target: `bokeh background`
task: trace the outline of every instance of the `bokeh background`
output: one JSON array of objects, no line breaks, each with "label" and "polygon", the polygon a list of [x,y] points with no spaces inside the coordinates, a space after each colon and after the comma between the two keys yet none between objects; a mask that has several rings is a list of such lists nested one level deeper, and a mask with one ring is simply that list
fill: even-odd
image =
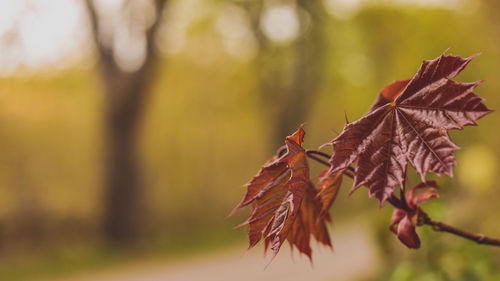
[{"label": "bokeh background", "polygon": [[[347,179],[332,212],[334,223],[331,228],[335,251],[316,249],[316,268],[284,247],[276,261],[264,272],[266,261],[260,246],[242,258],[246,245],[245,229],[232,229],[248,215],[248,210],[225,218],[244,194],[243,186],[301,122],[306,124],[306,146],[314,149],[334,138],[342,129],[346,113],[350,121],[363,116],[385,83],[413,76],[423,59],[433,59],[446,51],[463,57],[482,52],[457,79],[466,81],[487,80],[476,91],[490,108],[500,108],[500,2],[493,0],[176,0],[161,1],[117,0],[13,0],[0,2],[0,280],[211,280],[245,280],[255,275],[259,280],[279,280],[295,269],[286,280],[360,280],[500,280],[500,251],[423,227],[418,229],[423,245],[419,251],[407,250],[388,229],[392,209],[369,199],[363,188],[348,198],[351,182]],[[479,121],[480,126],[450,133],[462,150],[456,152],[458,160],[454,178],[439,177],[441,198],[424,206],[432,217],[469,230],[500,237],[499,204],[500,114],[494,113]],[[315,174],[321,168],[312,163]]]}]

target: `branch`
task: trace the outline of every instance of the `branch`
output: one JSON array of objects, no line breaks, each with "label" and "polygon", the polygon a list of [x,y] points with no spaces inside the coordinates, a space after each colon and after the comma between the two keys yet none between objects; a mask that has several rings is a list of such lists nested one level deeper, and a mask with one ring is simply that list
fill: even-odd
[{"label": "branch", "polygon": [[84,2],[88,13],[91,26],[91,31],[93,40],[96,46],[99,58],[103,63],[106,68],[116,68],[113,58],[113,53],[112,49],[107,46],[103,42],[100,37],[100,31],[99,17],[93,0],[85,0]]},{"label": "branch", "polygon": [[326,166],[330,167],[330,164],[326,161],[322,159],[315,155],[321,155],[321,156],[329,158],[328,155],[318,151],[314,150],[306,150],[306,152],[305,152],[308,157]]},{"label": "branch", "polygon": [[[488,237],[482,234],[473,233],[468,231],[463,230],[449,225],[445,223],[431,219],[426,212],[424,212],[421,208],[417,208],[419,209],[422,220],[419,225],[427,225],[431,226],[434,231],[442,232],[446,232],[466,239],[474,241],[479,244],[483,244],[493,246],[500,246],[500,239]],[[395,207],[401,209],[405,209],[409,207],[405,206],[400,199],[393,195],[387,201]]]},{"label": "branch", "polygon": [[[316,156],[317,155],[321,156],[328,159],[331,157],[329,154],[320,151],[314,150],[306,150],[306,156],[326,166],[330,167],[332,165],[326,161]],[[354,179],[354,175],[355,171],[352,167],[349,167],[345,170],[344,170],[343,174],[351,178],[352,179]]]},{"label": "branch", "polygon": [[[121,73],[113,58],[113,49],[111,46],[107,46],[105,42],[103,42],[100,32],[101,32],[101,27],[99,15],[97,9],[93,0],[83,0],[88,13],[91,26],[92,37],[97,49],[98,55],[107,73]],[[138,77],[150,75],[150,70],[157,58],[157,51],[154,45],[155,36],[163,19],[164,8],[168,1],[169,0],[154,0],[155,10],[155,19],[151,26],[144,31],[146,43],[146,58],[141,68],[136,72],[142,74],[137,76],[141,81],[144,77]]]},{"label": "branch", "polygon": [[330,159],[331,157],[332,156],[328,154],[317,150],[306,150],[306,153],[311,154],[313,154],[321,156],[327,159]]},{"label": "branch", "polygon": [[163,20],[164,10],[166,4],[167,4],[168,0],[155,0],[155,20],[151,26],[145,31],[146,41],[146,49],[147,47],[146,59],[143,65],[143,68],[150,68],[152,63],[157,59],[157,50],[154,44],[154,41],[159,28]]},{"label": "branch", "polygon": [[155,17],[151,26],[144,30],[146,49],[146,56],[142,66],[133,73],[129,74],[126,79],[131,80],[131,86],[137,90],[129,91],[130,95],[123,98],[129,106],[134,106],[134,104],[141,104],[145,101],[144,93],[149,91],[147,88],[151,86],[151,77],[153,77],[158,63],[158,50],[154,43],[159,29],[164,19],[164,10],[168,0],[154,0],[155,13]]},{"label": "branch", "polygon": [[[449,225],[442,222],[431,219],[420,207],[419,209],[423,219],[422,224],[431,226],[434,231],[442,232],[446,232],[466,239],[471,240],[479,244],[494,246],[500,246],[500,239],[488,237],[482,234],[472,233]],[[319,151],[313,150],[306,150],[306,155],[310,158],[324,165],[330,166],[330,164],[322,159],[316,156],[316,154],[326,158],[330,158],[330,155]],[[413,210],[409,210],[407,204],[393,194],[393,195],[386,200],[396,208],[403,209],[410,211],[415,211]],[[344,171],[344,175],[353,178],[353,176],[350,171],[355,171],[350,166],[348,170]],[[401,194],[404,196],[404,193]]]},{"label": "branch", "polygon": [[423,224],[431,226],[434,231],[443,232],[447,232],[461,237],[470,240],[474,241],[479,244],[482,244],[494,246],[500,246],[500,239],[488,237],[484,235],[470,232],[453,227],[442,222],[431,219],[426,213],[422,211],[423,215]]}]

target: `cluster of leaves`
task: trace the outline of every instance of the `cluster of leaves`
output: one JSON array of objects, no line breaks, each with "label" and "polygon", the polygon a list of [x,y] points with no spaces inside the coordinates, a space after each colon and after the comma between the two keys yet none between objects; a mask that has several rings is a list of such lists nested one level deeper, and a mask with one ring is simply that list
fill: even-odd
[{"label": "cluster of leaves", "polygon": [[[253,209],[249,219],[239,226],[249,225],[250,250],[263,236],[267,250],[270,243],[275,257],[285,239],[286,239],[301,252],[311,257],[310,238],[311,234],[321,243],[331,247],[331,243],[326,225],[329,220],[328,207],[333,201],[341,181],[340,175],[336,180],[332,181],[329,177],[325,177],[320,183],[321,189],[316,188],[310,178],[306,152],[302,146],[305,133],[302,126],[297,132],[286,138],[286,152],[283,156],[278,155],[269,160],[254,178],[246,185],[248,190],[245,196],[238,206],[233,210],[232,214],[242,207],[252,204]],[[322,192],[324,196],[318,197]]]},{"label": "cluster of leaves", "polygon": [[[332,145],[334,152],[329,161],[330,166],[315,178],[316,185],[310,177],[306,150],[302,146],[305,133],[302,127],[286,139],[285,153],[276,155],[264,165],[257,175],[246,185],[247,193],[241,202],[232,212],[251,204],[253,209],[249,219],[239,226],[249,225],[250,249],[263,238],[267,249],[270,244],[275,256],[285,240],[311,258],[310,237],[314,236],[320,243],[331,246],[326,223],[330,221],[329,210],[335,199],[344,175],[352,177],[354,181],[352,192],[362,186],[367,186],[370,197],[374,197],[382,204],[387,201],[396,202],[390,228],[408,248],[420,248],[420,241],[414,228],[423,224],[424,213],[418,205],[438,195],[435,182],[426,182],[426,172],[443,173],[453,177],[453,167],[456,161],[453,152],[459,147],[449,138],[448,131],[452,129],[461,129],[467,125],[476,125],[475,121],[491,112],[483,103],[483,99],[472,92],[482,81],[467,83],[450,80],[464,69],[475,56],[467,58],[442,55],[434,60],[426,60],[413,78],[392,82],[384,88],[367,114],[355,122],[346,124],[340,135],[326,145]],[[421,177],[423,183],[406,190],[408,163],[412,165]],[[400,191],[400,199],[395,196],[396,189]]]}]

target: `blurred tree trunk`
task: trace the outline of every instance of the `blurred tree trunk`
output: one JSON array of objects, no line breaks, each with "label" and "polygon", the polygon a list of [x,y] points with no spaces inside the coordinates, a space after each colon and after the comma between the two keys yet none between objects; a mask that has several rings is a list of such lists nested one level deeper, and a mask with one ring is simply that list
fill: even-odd
[{"label": "blurred tree trunk", "polygon": [[[261,32],[260,20],[264,7],[262,1],[250,1],[245,7],[250,17],[253,30],[260,47],[259,54],[257,60],[259,75],[259,86],[264,107],[268,109],[267,115],[272,125],[271,147],[272,151],[284,144],[284,138],[294,132],[300,124],[304,122],[314,102],[317,91],[322,79],[324,63],[324,47],[325,43],[323,31],[324,22],[327,16],[321,1],[296,0],[296,4],[299,9],[300,32],[299,37],[289,46],[276,46]],[[284,48],[291,48],[291,53],[284,52]],[[291,66],[286,61],[292,61]]]},{"label": "blurred tree trunk", "polygon": [[98,51],[100,76],[104,85],[105,97],[105,141],[104,204],[103,231],[108,242],[126,244],[138,242],[141,237],[141,231],[144,227],[144,197],[139,168],[137,147],[138,139],[138,132],[145,101],[150,91],[150,86],[155,73],[157,58],[157,51],[154,45],[154,38],[161,20],[161,16],[166,1],[156,0],[155,5],[156,17],[153,24],[145,31],[146,55],[144,62],[136,71],[126,72],[120,69],[113,57],[113,48],[107,45],[101,36],[101,21],[92,0],[86,0],[86,4],[90,18],[94,41]]}]

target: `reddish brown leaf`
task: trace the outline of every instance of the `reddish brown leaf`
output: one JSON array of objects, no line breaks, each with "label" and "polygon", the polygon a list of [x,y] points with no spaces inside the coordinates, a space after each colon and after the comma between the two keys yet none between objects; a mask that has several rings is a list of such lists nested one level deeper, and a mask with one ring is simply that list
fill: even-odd
[{"label": "reddish brown leaf", "polygon": [[403,210],[398,208],[395,208],[394,210],[391,218],[390,229],[393,233],[397,234],[398,225],[401,220],[405,217],[407,213]]},{"label": "reddish brown leaf", "polygon": [[377,99],[369,111],[370,112],[371,112],[377,108],[393,101],[406,87],[410,81],[410,79],[405,79],[407,80],[397,80],[385,86],[382,90]]},{"label": "reddish brown leaf", "polygon": [[330,241],[323,221],[319,219],[319,204],[313,200],[316,196],[316,192],[309,178],[309,169],[305,151],[301,146],[305,133],[301,126],[293,135],[286,138],[286,154],[267,163],[247,185],[247,193],[241,202],[230,215],[242,207],[252,204],[253,210],[248,220],[240,225],[250,225],[248,234],[250,242],[249,249],[256,245],[260,239],[264,238],[266,247],[270,244],[275,256],[286,238],[298,248],[300,252],[311,255],[309,243],[311,233],[321,242],[329,245]]},{"label": "reddish brown leaf", "polygon": [[292,247],[295,246],[302,252],[311,258],[310,243],[310,233],[314,236],[318,242],[328,246],[332,246],[331,243],[330,238],[326,224],[326,220],[320,215],[321,207],[321,203],[317,195],[317,191],[312,184],[309,184],[305,194],[297,217],[287,238]]},{"label": "reddish brown leaf", "polygon": [[418,193],[414,200],[413,200],[415,205],[418,205],[427,202],[429,199],[434,198],[439,198],[439,194],[437,190],[432,188],[428,188]]},{"label": "reddish brown leaf", "polygon": [[492,111],[482,103],[483,99],[471,92],[480,82],[467,83],[451,81],[475,56],[465,59],[455,56],[441,56],[434,60],[424,61],[416,75],[410,81],[396,81],[384,88],[382,96],[386,101],[375,104],[371,111],[362,118],[345,126],[341,134],[331,142],[335,151],[330,161],[332,165],[330,174],[336,173],[348,167],[357,160],[353,191],[363,185],[368,187],[370,196],[374,196],[382,203],[391,195],[397,185],[403,188],[408,162],[412,165],[424,181],[426,172],[444,173],[452,177],[455,160],[453,151],[459,148],[451,141],[447,130],[460,129],[467,125],[476,125],[475,121]]},{"label": "reddish brown leaf", "polygon": [[[435,189],[438,187],[436,182],[434,181],[429,181],[427,182],[423,182],[415,186],[414,186],[409,190],[406,198],[407,204],[409,207],[414,209],[417,206],[427,201],[432,198],[439,198],[439,194],[437,190]],[[422,189],[424,190],[420,191],[416,196],[415,193],[417,189]],[[430,188],[425,188],[428,187]]]},{"label": "reddish brown leaf", "polygon": [[399,240],[409,248],[412,249],[416,249],[420,248],[420,240],[416,232],[415,224],[412,222],[410,217],[407,213],[402,219],[399,223],[397,229],[397,236]]},{"label": "reddish brown leaf", "polygon": [[[438,198],[439,195],[436,189],[437,185],[435,181],[429,181],[427,182],[423,182],[411,188],[406,196],[406,204],[408,207],[406,210],[395,208],[391,219],[390,230],[396,234],[397,234],[399,240],[410,249],[418,249],[420,246],[420,240],[416,232],[416,225],[422,225],[422,217],[423,213],[418,206],[419,204],[424,203],[431,198]],[[416,195],[415,196],[416,189],[424,189]]]},{"label": "reddish brown leaf", "polygon": [[328,173],[328,169],[326,169],[320,174],[320,179],[317,185],[319,189],[318,197],[320,201],[321,205],[321,215],[327,220],[329,220],[329,216],[328,213],[338,194],[342,181],[343,170],[336,173]]},{"label": "reddish brown leaf", "polygon": [[420,240],[416,232],[416,221],[418,217],[417,210],[409,213],[401,209],[396,208],[393,212],[392,218],[391,219],[390,230],[395,233],[400,241],[410,249],[418,249],[420,246]]}]

